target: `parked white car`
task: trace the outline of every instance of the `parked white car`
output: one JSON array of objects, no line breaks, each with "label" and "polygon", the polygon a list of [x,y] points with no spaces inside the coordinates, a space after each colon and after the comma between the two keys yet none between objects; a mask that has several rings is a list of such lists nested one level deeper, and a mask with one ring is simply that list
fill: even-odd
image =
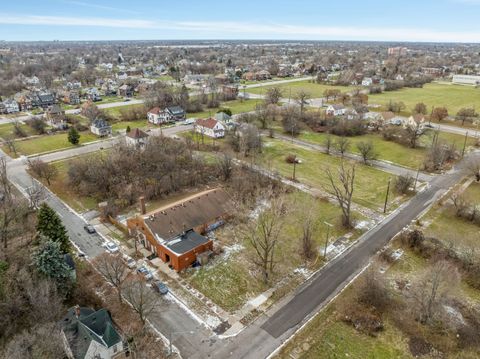
[{"label": "parked white car", "polygon": [[111,242],[106,242],[105,247],[108,252],[112,254],[117,253],[119,252],[119,248],[115,243]]},{"label": "parked white car", "polygon": [[127,255],[123,255],[122,257],[124,261],[128,268],[132,269],[136,267],[136,263],[137,264],[135,260]]}]

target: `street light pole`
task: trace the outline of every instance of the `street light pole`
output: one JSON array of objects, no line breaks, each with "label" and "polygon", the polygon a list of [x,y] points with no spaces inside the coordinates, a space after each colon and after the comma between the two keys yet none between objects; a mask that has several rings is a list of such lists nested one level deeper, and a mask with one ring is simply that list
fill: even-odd
[{"label": "street light pole", "polygon": [[414,191],[416,191],[416,188],[419,175],[420,170],[420,166],[417,170],[415,181],[414,186]]},{"label": "street light pole", "polygon": [[389,178],[387,187],[386,196],[385,200],[383,213],[386,213],[388,199],[390,186],[391,182],[391,178]]}]

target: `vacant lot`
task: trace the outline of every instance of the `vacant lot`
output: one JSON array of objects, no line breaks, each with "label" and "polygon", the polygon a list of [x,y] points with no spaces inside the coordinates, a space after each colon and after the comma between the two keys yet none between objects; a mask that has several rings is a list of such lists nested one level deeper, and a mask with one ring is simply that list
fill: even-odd
[{"label": "vacant lot", "polygon": [[[431,131],[421,139],[421,143],[422,147],[412,148],[390,141],[385,140],[382,135],[373,133],[354,137],[349,137],[350,144],[349,152],[359,153],[358,149],[356,145],[360,142],[372,142],[379,159],[392,162],[410,168],[416,169],[422,166],[426,155],[426,149],[432,142],[433,136],[433,132]],[[321,145],[323,145],[327,135],[323,133],[317,133],[306,131],[300,135],[299,139]],[[464,137],[459,135],[442,132],[439,135],[439,140],[449,143],[455,143],[457,149],[461,150],[464,142]],[[476,141],[470,137],[467,141],[467,146],[473,146]],[[338,139],[338,136],[331,135],[334,142]]]},{"label": "vacant lot", "polygon": [[212,117],[221,109],[230,109],[232,112],[232,114],[236,114],[253,111],[258,103],[263,102],[260,100],[256,100],[250,99],[252,100],[246,100],[244,101],[238,100],[223,102],[219,107],[208,109],[206,108],[204,111],[195,113],[188,113],[186,118],[201,118]]},{"label": "vacant lot", "polygon": [[[14,135],[14,125],[11,123],[6,123],[8,124],[4,124],[0,125],[0,138],[11,138],[18,137]],[[20,128],[24,131],[27,136],[34,135],[35,133],[31,127],[25,124],[20,124]]]},{"label": "vacant lot", "polygon": [[[430,210],[424,220],[427,226],[425,229],[426,234],[436,238],[458,250],[465,251],[471,250],[478,247],[480,240],[479,234],[480,232],[480,226],[477,225],[465,219],[457,217],[452,202],[447,200],[443,205],[438,204]],[[480,183],[472,183],[463,193],[463,197],[468,201],[478,206],[480,203]]]},{"label": "vacant lot", "polygon": [[308,80],[302,81],[283,84],[261,87],[249,89],[245,91],[256,94],[265,94],[269,88],[276,87],[281,89],[283,93],[283,97],[288,98],[290,95],[292,98],[301,90],[303,90],[310,94],[311,98],[320,98],[324,96],[325,90],[330,89],[337,89],[343,92],[347,92],[351,91],[356,87],[350,86],[334,86],[322,84],[318,84]]},{"label": "vacant lot", "polygon": [[[265,145],[264,152],[260,159],[262,165],[268,169],[274,170],[278,171],[281,175],[288,177],[292,177],[293,171],[293,165],[286,162],[285,158],[289,155],[295,155],[303,162],[296,166],[296,178],[299,182],[304,183],[316,188],[330,191],[331,187],[326,174],[326,170],[330,168],[334,174],[340,165],[341,159],[337,157],[302,148],[282,141],[269,139],[265,141]],[[377,210],[382,209],[389,178],[395,179],[395,176],[365,165],[357,164],[356,169],[355,188],[353,196],[354,202],[366,207]]]},{"label": "vacant lot", "polygon": [[[16,141],[17,155],[29,155],[64,149],[74,147],[68,140],[68,133],[59,133],[61,134],[45,135],[22,141]],[[97,140],[98,137],[87,131],[80,133],[80,144],[81,144]],[[14,154],[8,151],[8,149],[4,144],[3,148],[9,155],[14,156]]]},{"label": "vacant lot", "polygon": [[[339,224],[340,208],[322,199],[315,199],[309,195],[296,191],[287,195],[286,199],[288,215],[285,220],[281,236],[278,243],[276,254],[274,278],[272,280],[272,285],[282,280],[295,281],[299,278],[292,275],[296,268],[305,267],[308,271],[315,270],[324,262],[321,255],[325,241],[327,227],[324,222],[333,223],[334,227],[330,230],[329,238],[330,243],[347,232]],[[262,282],[261,276],[253,263],[255,256],[253,249],[245,239],[245,232],[239,224],[228,224],[215,232],[217,246],[221,245],[224,249],[224,253],[215,258],[211,263],[198,269],[191,269],[186,273],[185,278],[190,284],[225,310],[234,311],[242,307],[247,301],[256,297],[269,287]],[[313,236],[318,256],[308,263],[298,253],[301,246],[302,226],[307,211],[316,214],[312,217],[317,226]],[[361,231],[354,230],[350,239],[352,240],[358,237]]]},{"label": "vacant lot", "polygon": [[369,95],[369,104],[378,104],[383,106],[387,105],[390,101],[401,101],[405,103],[406,107],[406,111],[411,111],[416,103],[422,102],[426,104],[429,110],[431,107],[444,106],[448,109],[450,115],[455,115],[458,110],[463,107],[474,107],[478,109],[480,106],[480,90],[472,87],[455,85],[441,84],[434,83],[427,84],[422,88],[405,88],[397,91],[387,92],[380,94]]}]

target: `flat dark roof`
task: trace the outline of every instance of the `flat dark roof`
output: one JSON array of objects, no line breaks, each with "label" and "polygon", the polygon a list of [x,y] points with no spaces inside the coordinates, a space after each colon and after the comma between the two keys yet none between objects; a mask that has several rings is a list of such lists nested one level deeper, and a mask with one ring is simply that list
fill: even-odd
[{"label": "flat dark roof", "polygon": [[180,237],[176,239],[170,241],[164,244],[167,248],[178,254],[183,254],[201,245],[209,242],[209,239],[197,233],[192,230],[190,230]]}]

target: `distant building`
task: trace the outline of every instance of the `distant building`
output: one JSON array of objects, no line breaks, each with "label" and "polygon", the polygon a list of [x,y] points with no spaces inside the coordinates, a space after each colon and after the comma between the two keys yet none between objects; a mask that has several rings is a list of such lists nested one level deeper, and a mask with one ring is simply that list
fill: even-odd
[{"label": "distant building", "polygon": [[3,101],[3,111],[6,113],[14,113],[19,112],[20,108],[19,109],[19,105],[16,100],[10,99]]},{"label": "distant building", "polygon": [[112,128],[109,124],[108,122],[103,119],[95,119],[90,126],[90,131],[96,135],[101,137],[110,136],[112,133]]},{"label": "distant building", "polygon": [[329,105],[326,110],[327,115],[332,116],[341,116],[345,115],[346,111],[346,107],[344,105],[336,104],[331,104],[333,105]]},{"label": "distant building", "polygon": [[49,107],[46,112],[46,116],[47,124],[57,129],[63,129],[67,128],[67,124],[65,116],[65,111],[62,110],[59,105],[56,104]]},{"label": "distant building", "polygon": [[390,47],[392,48],[388,48],[388,55],[391,56],[405,56],[407,53],[408,49],[405,47]]},{"label": "distant building", "polygon": [[476,86],[480,85],[480,76],[476,75],[453,75],[452,84],[470,85]]},{"label": "distant building", "polygon": [[182,107],[178,106],[170,106],[162,110],[158,107],[153,108],[147,112],[147,117],[148,121],[153,124],[158,125],[165,123],[179,121],[186,119],[186,112]]},{"label": "distant building", "polygon": [[69,309],[67,313],[60,323],[67,356],[70,359],[112,359],[124,357],[123,341],[114,326],[110,313],[105,309],[101,309],[96,311],[90,308],[76,306]]}]

